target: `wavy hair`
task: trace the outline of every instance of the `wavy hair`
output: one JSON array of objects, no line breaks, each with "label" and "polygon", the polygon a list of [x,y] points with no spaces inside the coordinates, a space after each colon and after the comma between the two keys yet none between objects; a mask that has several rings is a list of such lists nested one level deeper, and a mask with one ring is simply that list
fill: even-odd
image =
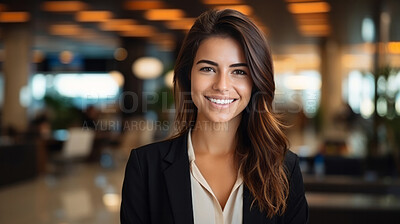
[{"label": "wavy hair", "polygon": [[284,165],[284,158],[288,148],[288,141],[283,131],[284,127],[272,110],[272,102],[274,98],[275,85],[274,80],[272,58],[265,36],[249,18],[238,11],[228,9],[220,11],[210,10],[199,16],[186,36],[178,56],[174,70],[174,89],[176,113],[175,121],[176,137],[183,135],[193,127],[196,121],[197,109],[190,96],[191,89],[190,76],[194,58],[201,42],[209,37],[224,36],[233,38],[241,44],[249,68],[253,86],[250,102],[242,114],[241,122],[237,131],[238,142],[235,153],[237,159],[239,170],[246,185],[254,198],[252,206],[256,205],[261,211],[265,211],[268,217],[281,214],[285,211],[289,188],[286,169]]}]

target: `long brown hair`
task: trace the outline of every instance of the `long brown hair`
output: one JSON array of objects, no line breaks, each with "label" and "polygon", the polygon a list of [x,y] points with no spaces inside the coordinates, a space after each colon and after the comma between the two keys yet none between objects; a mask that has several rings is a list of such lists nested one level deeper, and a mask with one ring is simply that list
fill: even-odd
[{"label": "long brown hair", "polygon": [[288,141],[282,130],[283,126],[272,111],[272,104],[275,88],[272,59],[269,47],[263,34],[249,18],[235,10],[226,9],[221,11],[210,10],[199,16],[185,38],[175,65],[174,88],[175,99],[177,136],[181,136],[194,126],[196,120],[197,110],[190,96],[191,88],[190,77],[194,59],[199,46],[204,39],[214,36],[229,36],[238,41],[242,46],[250,72],[253,83],[252,95],[249,104],[242,113],[241,122],[237,131],[238,143],[235,153],[238,159],[238,166],[245,184],[254,197],[252,205],[256,204],[261,211],[265,211],[268,217],[281,214],[285,211],[288,194],[288,181],[284,165],[284,159],[288,146]]}]

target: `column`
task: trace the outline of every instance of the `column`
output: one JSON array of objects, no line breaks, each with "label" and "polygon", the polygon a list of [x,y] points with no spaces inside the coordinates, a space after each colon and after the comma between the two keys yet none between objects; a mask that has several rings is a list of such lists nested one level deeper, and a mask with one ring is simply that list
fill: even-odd
[{"label": "column", "polygon": [[20,92],[23,87],[27,86],[30,73],[31,59],[31,43],[32,33],[27,24],[11,24],[4,27],[3,32],[4,54],[3,70],[4,78],[4,102],[2,114],[2,128],[12,127],[19,131],[26,131],[28,124],[28,119],[27,110],[20,102]]},{"label": "column", "polygon": [[322,134],[330,136],[340,134],[335,132],[336,128],[334,126],[334,117],[337,112],[342,108],[342,75],[341,54],[340,45],[333,40],[329,39],[324,39],[321,43],[320,47],[321,63],[321,70],[320,68],[322,85],[321,88],[321,99],[322,121]]}]

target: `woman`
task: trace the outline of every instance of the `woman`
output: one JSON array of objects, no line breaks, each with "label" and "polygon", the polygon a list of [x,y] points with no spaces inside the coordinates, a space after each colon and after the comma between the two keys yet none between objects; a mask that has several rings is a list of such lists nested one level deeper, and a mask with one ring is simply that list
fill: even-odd
[{"label": "woman", "polygon": [[249,18],[234,10],[206,11],[196,21],[187,35],[176,62],[174,79],[177,134],[171,139],[151,144],[132,151],[127,166],[122,192],[121,223],[175,223],[179,224],[198,223],[308,223],[308,208],[304,193],[302,178],[299,168],[297,156],[288,150],[288,144],[281,125],[272,112],[272,104],[275,89],[271,55],[264,36]]}]

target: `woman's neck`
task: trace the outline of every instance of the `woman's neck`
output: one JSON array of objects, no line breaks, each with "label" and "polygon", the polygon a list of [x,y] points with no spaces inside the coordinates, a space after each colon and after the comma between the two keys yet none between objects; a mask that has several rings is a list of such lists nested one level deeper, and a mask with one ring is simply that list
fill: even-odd
[{"label": "woman's neck", "polygon": [[216,123],[208,121],[204,121],[200,119],[197,120],[195,126],[192,130],[191,137],[194,150],[196,154],[221,155],[234,154],[237,143],[237,138],[236,133],[240,123],[240,117],[237,117],[227,122],[222,122]]}]

